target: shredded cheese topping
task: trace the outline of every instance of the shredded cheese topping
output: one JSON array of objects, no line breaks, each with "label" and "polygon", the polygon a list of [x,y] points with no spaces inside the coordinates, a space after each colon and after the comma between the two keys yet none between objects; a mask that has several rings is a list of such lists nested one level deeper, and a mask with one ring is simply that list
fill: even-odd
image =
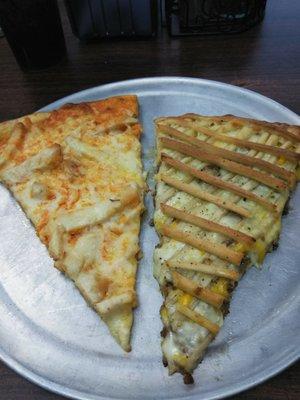
[{"label": "shredded cheese topping", "polygon": [[135,96],[120,96],[90,103],[68,105],[49,113],[38,113],[7,123],[0,124],[0,179],[11,191],[35,226],[37,233],[55,261],[55,266],[72,279],[83,295],[105,321],[116,340],[126,351],[130,350],[130,332],[132,324],[132,309],[136,306],[135,281],[139,248],[138,240],[145,185],[142,172],[141,149],[139,138],[141,130],[137,118],[137,100]]}]

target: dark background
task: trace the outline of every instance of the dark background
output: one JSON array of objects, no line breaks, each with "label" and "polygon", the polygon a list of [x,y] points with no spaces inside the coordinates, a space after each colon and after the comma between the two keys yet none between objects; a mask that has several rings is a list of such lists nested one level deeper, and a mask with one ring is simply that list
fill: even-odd
[{"label": "dark background", "polygon": [[[20,70],[4,38],[0,39],[0,121],[18,117],[24,114],[31,113],[55,100],[77,91],[102,84],[121,80],[151,76],[181,76],[198,77],[222,81],[250,89],[265,95],[288,107],[299,114],[300,108],[299,89],[300,85],[300,0],[268,0],[266,18],[262,24],[242,34],[231,36],[218,36],[172,39],[164,32],[160,33],[156,39],[139,41],[118,41],[87,44],[81,43],[72,35],[63,5],[60,1],[64,29],[68,52],[67,58],[58,65],[42,71],[25,73]],[[253,389],[231,398],[231,400],[300,400],[300,364],[293,366],[278,376]],[[0,362],[0,400],[57,400],[62,398],[37,387],[20,377]]]}]

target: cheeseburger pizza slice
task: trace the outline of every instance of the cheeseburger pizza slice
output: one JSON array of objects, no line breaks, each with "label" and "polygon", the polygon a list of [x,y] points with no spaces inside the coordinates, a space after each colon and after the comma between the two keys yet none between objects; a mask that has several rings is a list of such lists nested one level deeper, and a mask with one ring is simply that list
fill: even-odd
[{"label": "cheeseburger pizza slice", "polygon": [[159,283],[164,299],[161,314],[163,324],[162,339],[163,360],[170,373],[181,372],[187,384],[193,381],[191,374],[202,358],[205,350],[221,329],[232,291],[248,265],[261,265],[267,252],[272,250],[277,244],[281,227],[281,217],[290,194],[296,183],[296,170],[300,156],[299,151],[300,131],[299,127],[263,122],[231,116],[215,117],[206,117],[193,114],[187,114],[179,117],[160,118],[156,121],[158,164],[154,222],[160,237],[160,243],[154,252],[154,274]]},{"label": "cheeseburger pizza slice", "polygon": [[130,351],[130,335],[133,319],[133,309],[137,303],[135,288],[137,261],[139,249],[138,239],[140,227],[140,219],[143,208],[143,193],[145,186],[142,172],[140,138],[141,129],[137,119],[138,113],[138,104],[135,96],[122,96],[88,103],[70,104],[49,113],[38,113],[0,124],[0,180],[11,192],[33,224],[40,239],[47,247],[56,267],[72,280],[87,301],[101,317],[108,327],[112,335],[124,350]]}]

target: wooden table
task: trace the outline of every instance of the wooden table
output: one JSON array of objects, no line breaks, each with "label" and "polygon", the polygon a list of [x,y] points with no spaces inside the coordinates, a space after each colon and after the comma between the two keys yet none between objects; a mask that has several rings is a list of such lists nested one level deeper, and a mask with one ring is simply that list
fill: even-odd
[{"label": "wooden table", "polygon": [[[180,39],[172,39],[164,32],[160,33],[157,39],[144,41],[118,41],[88,44],[82,44],[72,35],[63,5],[61,4],[63,22],[69,57],[58,65],[44,71],[23,73],[17,65],[5,39],[0,39],[0,121],[32,112],[57,99],[77,91],[105,83],[139,77],[156,76],[182,76],[199,77],[222,81],[254,90],[274,99],[299,114],[300,108],[299,90],[300,86],[300,26],[299,22],[300,8],[300,0],[269,0],[265,20],[261,25],[240,35],[230,36],[197,37]],[[298,364],[263,384],[242,394],[235,396],[231,399],[250,400],[263,399],[267,400],[300,399],[300,369]],[[0,362],[0,400],[57,400],[63,398],[50,393],[28,382]]]}]

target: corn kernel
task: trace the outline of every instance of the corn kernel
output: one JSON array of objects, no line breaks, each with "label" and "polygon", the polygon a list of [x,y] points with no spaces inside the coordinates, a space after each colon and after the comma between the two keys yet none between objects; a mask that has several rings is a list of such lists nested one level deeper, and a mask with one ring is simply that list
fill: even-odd
[{"label": "corn kernel", "polygon": [[184,294],[180,296],[178,300],[179,303],[184,306],[189,306],[191,303],[193,299],[194,298],[190,295],[188,294]]},{"label": "corn kernel", "polygon": [[234,247],[234,250],[238,252],[244,253],[247,249],[245,244],[241,243],[237,243]]},{"label": "corn kernel", "polygon": [[185,366],[188,360],[188,357],[187,356],[182,354],[178,352],[177,352],[173,354],[173,360],[178,364],[182,366]]},{"label": "corn kernel", "polygon": [[167,322],[168,320],[168,313],[166,307],[162,307],[160,313],[161,317],[164,322]]},{"label": "corn kernel", "polygon": [[228,297],[229,295],[228,289],[229,285],[229,280],[225,278],[219,278],[216,283],[213,284],[210,288],[212,291],[225,297]]},{"label": "corn kernel", "polygon": [[280,156],[277,161],[277,162],[279,165],[283,165],[286,161],[285,157],[284,156]]},{"label": "corn kernel", "polygon": [[254,250],[257,255],[258,262],[260,265],[263,261],[265,257],[266,253],[266,247],[264,243],[261,239],[259,239],[255,242],[254,249]]}]

